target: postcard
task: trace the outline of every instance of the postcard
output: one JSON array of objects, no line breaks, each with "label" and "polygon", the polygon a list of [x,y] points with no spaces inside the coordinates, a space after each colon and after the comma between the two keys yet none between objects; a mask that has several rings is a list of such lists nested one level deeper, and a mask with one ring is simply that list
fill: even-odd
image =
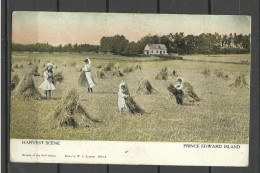
[{"label": "postcard", "polygon": [[119,164],[140,165],[174,165],[197,166],[233,166],[248,167],[249,143],[250,87],[250,78],[251,16],[238,15],[198,15],[113,13],[59,12],[37,12],[15,11],[12,16],[12,36],[10,117],[10,162],[44,163]]}]

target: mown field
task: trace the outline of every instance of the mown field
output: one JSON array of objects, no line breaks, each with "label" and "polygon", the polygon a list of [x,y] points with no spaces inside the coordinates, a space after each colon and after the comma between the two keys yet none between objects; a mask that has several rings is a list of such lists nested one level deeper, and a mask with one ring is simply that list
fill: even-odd
[{"label": "mown field", "polygon": [[[182,142],[207,142],[230,143],[248,143],[249,139],[249,88],[245,87],[239,88],[229,87],[230,84],[234,82],[235,77],[241,73],[245,74],[247,83],[249,83],[250,65],[242,64],[238,64],[242,61],[250,61],[250,55],[220,55],[216,56],[196,55],[183,56],[184,60],[172,60],[162,61],[155,57],[124,57],[120,56],[89,53],[74,54],[64,53],[27,53],[13,52],[12,57],[12,64],[20,66],[22,64],[24,68],[14,68],[13,74],[17,73],[22,81],[24,75],[34,66],[27,63],[40,60],[39,67],[40,75],[44,70],[43,64],[51,62],[58,68],[54,72],[62,72],[65,78],[63,83],[56,85],[56,90],[53,91],[53,100],[31,101],[21,101],[16,98],[16,92],[17,88],[12,92],[11,101],[10,124],[10,137],[13,138],[79,140],[101,140],[124,141],[159,141]],[[77,89],[80,96],[80,102],[91,117],[101,120],[101,123],[97,123],[88,128],[53,128],[50,122],[46,121],[47,115],[54,111],[59,103],[63,95],[73,88]],[[193,103],[185,102],[185,105],[177,105],[175,99],[171,100],[168,95],[167,86],[171,83],[176,83],[176,77],[170,76],[168,80],[155,80],[155,76],[162,67],[167,67],[169,73],[174,70],[186,81],[190,83],[201,100],[201,101]],[[118,114],[117,99],[118,85],[123,79],[128,85],[131,94],[135,100],[147,113],[143,115],[132,115],[125,111],[123,115]],[[84,66],[83,59],[88,57],[92,59],[93,69],[93,74],[97,83],[93,93],[88,93],[86,88],[79,86],[77,81],[80,73],[76,70]],[[142,70],[137,70],[130,73],[124,73],[124,77],[118,77],[112,76],[112,72],[106,72],[106,79],[100,79],[96,77],[97,64],[105,65],[111,62],[119,66],[121,71],[125,67],[129,67],[138,64],[142,66]],[[143,78],[148,79],[152,85],[158,92],[157,94],[147,95],[136,94],[139,81]],[[228,74],[230,79],[225,80],[214,75],[214,70],[221,70]],[[44,81],[42,76],[32,77],[37,87]],[[210,69],[210,75],[205,75],[201,72],[206,68]],[[45,92],[40,90],[42,94]]]}]

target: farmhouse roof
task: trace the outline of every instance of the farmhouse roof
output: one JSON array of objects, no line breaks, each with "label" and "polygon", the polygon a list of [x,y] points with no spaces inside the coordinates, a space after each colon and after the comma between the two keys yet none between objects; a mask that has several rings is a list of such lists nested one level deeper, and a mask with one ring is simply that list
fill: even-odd
[{"label": "farmhouse roof", "polygon": [[148,48],[151,49],[160,49],[167,50],[167,49],[165,45],[166,44],[147,44]]}]

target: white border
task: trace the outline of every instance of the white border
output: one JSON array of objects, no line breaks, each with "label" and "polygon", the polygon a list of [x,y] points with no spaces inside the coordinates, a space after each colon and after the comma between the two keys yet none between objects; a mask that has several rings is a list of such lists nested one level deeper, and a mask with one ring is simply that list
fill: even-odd
[{"label": "white border", "polygon": [[[195,166],[227,166],[244,167],[248,166],[248,162],[249,144],[223,144],[189,143],[157,142],[137,142],[87,141],[41,140],[32,140],[10,139],[10,158],[11,162],[49,163],[101,164],[118,164],[141,165],[172,165]],[[211,148],[202,148],[202,146],[208,146],[211,145]],[[212,148],[213,145],[219,148]],[[228,146],[230,148],[224,148],[224,146]]]}]

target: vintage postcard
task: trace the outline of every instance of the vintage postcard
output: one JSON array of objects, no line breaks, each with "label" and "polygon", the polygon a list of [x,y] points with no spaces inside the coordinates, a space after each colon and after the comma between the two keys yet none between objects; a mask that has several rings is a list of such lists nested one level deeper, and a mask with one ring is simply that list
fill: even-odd
[{"label": "vintage postcard", "polygon": [[15,162],[112,164],[158,165],[229,166],[248,167],[249,143],[250,84],[250,55],[251,20],[250,16],[218,15],[194,15],[148,14],[90,13],[55,12],[14,12],[12,18],[11,96],[10,119],[10,161]]}]

